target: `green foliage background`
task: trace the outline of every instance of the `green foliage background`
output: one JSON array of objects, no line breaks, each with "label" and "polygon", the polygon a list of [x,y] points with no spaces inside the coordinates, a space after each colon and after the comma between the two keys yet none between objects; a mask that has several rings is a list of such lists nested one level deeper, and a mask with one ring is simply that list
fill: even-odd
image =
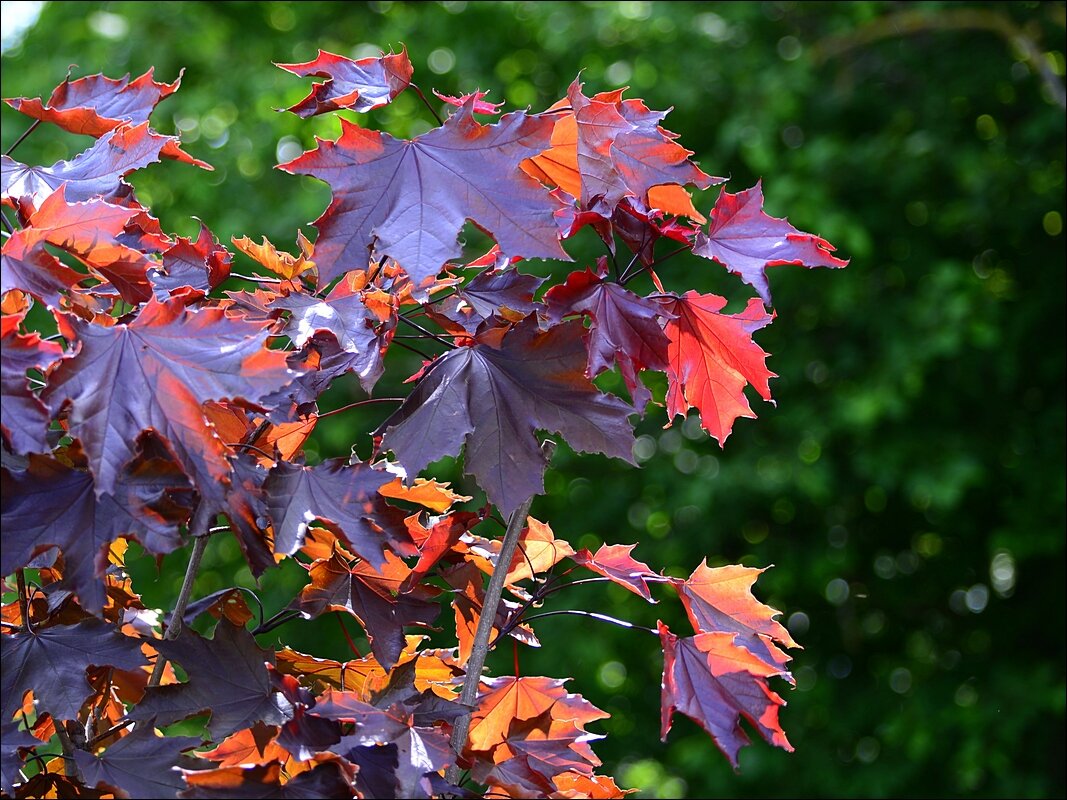
[{"label": "green foliage background", "polygon": [[[570,686],[611,713],[598,748],[608,772],[647,796],[1062,796],[1064,792],[1064,115],[1051,87],[1064,75],[1064,3],[406,3],[50,3],[46,4],[35,27],[2,54],[3,96],[46,96],[73,63],[75,74],[155,71],[168,81],[184,66],[183,88],[153,118],[163,132],[181,130],[189,151],[217,166],[213,174],[169,162],[144,171],[134,182],[169,230],[191,235],[197,214],[222,238],[266,235],[283,247],[327,205],[328,188],[270,169],[339,129],[331,115],[307,121],[274,111],[301,99],[309,84],[270,65],[310,59],[318,48],[354,56],[407,45],[421,86],[452,94],[480,87],[513,107],[543,108],[562,95],[580,69],[588,92],[628,85],[653,108],[675,107],[667,122],[709,173],[729,176],[735,192],[763,177],[769,212],[830,239],[852,263],[846,271],[777,269],[772,276],[778,320],[758,338],[771,357],[777,406],[756,405],[759,421],[740,421],[723,452],[690,420],[666,430],[661,408],[640,424],[642,469],[560,451],[533,512],[576,546],[641,541],[637,556],[676,575],[688,574],[701,560],[775,566],[759,580],[758,595],[780,609],[801,644],[783,722],[798,752],[791,756],[760,743],[744,750],[737,775],[698,728],[680,717],[667,745],[658,742],[660,659],[652,637],[569,617],[539,623],[544,649],[520,653],[524,673],[575,677]],[[651,626],[659,616],[681,632],[687,626],[676,602],[649,608],[623,589],[579,586],[554,606],[603,610]],[[387,412],[379,406],[323,421],[312,445],[313,459],[369,451],[368,432]],[[661,273],[670,288],[739,292],[715,265],[676,258]],[[333,619],[281,628],[279,637],[323,657],[348,653]],[[395,104],[358,120],[403,136],[425,131],[429,113],[407,92]],[[48,164],[82,150],[88,141],[44,127],[19,148],[20,160]],[[249,580],[232,542],[213,542],[198,593]],[[158,580],[153,565],[138,566],[149,604],[172,603],[185,554],[169,557]],[[268,613],[288,602],[300,576],[284,570],[264,581]],[[398,353],[376,395],[394,395],[416,364]],[[5,105],[1,131],[5,149],[27,125]],[[324,404],[335,407],[360,397],[355,384],[342,382]],[[439,473],[467,485],[450,462]],[[491,668],[511,670],[508,651]]]}]

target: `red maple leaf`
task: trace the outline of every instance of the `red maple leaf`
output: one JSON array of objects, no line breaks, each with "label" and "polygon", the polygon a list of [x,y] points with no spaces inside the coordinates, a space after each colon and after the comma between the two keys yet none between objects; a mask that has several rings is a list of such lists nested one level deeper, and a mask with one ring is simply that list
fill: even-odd
[{"label": "red maple leaf", "polygon": [[785,219],[772,217],[763,212],[764,199],[760,181],[752,188],[733,195],[722,189],[711,214],[708,232],[697,234],[692,253],[716,261],[754,288],[768,306],[772,302],[766,271],[768,267],[791,264],[809,267],[845,267],[849,263],[832,255],[835,248],[820,237],[797,230]]},{"label": "red maple leaf", "polygon": [[666,398],[667,413],[670,420],[694,406],[699,410],[702,427],[722,445],[731,433],[734,420],[740,417],[756,418],[744,394],[744,387],[750,383],[765,400],[771,401],[769,379],[775,376],[764,365],[768,354],[752,341],[752,334],[772,321],[774,314],[768,314],[760,301],[752,298],[744,311],[734,315],[721,313],[726,304],[726,299],[713,294],[702,295],[690,290],[685,295],[665,301],[665,307],[675,316],[664,326],[668,340],[668,386]]}]

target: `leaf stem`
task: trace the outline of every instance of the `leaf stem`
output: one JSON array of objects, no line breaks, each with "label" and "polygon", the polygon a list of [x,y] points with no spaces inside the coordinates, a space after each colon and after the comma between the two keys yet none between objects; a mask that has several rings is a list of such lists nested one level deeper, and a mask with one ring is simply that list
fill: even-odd
[{"label": "leaf stem", "polygon": [[4,213],[0,212],[0,218],[2,221],[3,226],[9,234],[14,234],[14,229],[13,225]]},{"label": "leaf stem", "polygon": [[[171,622],[163,636],[164,640],[174,640],[179,636],[183,628],[184,614],[192,593],[193,585],[208,542],[209,535],[195,537],[193,547],[186,570],[184,579],[172,613]],[[146,686],[153,687],[158,686],[162,678],[167,661],[163,655],[159,653],[148,682]]]},{"label": "leaf stem", "polygon": [[[459,703],[473,707],[477,697],[482,670],[490,648],[489,643],[507,574],[515,553],[533,499],[532,495],[512,513],[501,545],[501,549],[486,590],[460,697]],[[458,756],[464,751],[470,727],[471,714],[467,713],[456,719],[451,737],[452,748]],[[542,443],[541,450],[546,463],[550,461],[556,447],[555,442],[547,440]],[[454,785],[460,774],[460,767],[453,763],[446,774],[446,779]]]},{"label": "leaf stem", "polygon": [[35,119],[35,120],[22,135],[18,137],[14,143],[8,148],[4,155],[10,156],[13,151],[41,124],[42,120],[40,119]]},{"label": "leaf stem", "polygon": [[423,102],[437,121],[438,125],[443,125],[444,123],[442,119],[436,110],[428,100],[420,88],[414,83],[409,83],[409,85]]},{"label": "leaf stem", "polygon": [[280,611],[265,622],[262,623],[252,631],[252,635],[259,635],[270,631],[300,616],[300,612],[294,609],[287,608]]},{"label": "leaf stem", "polygon": [[692,249],[690,245],[684,245],[672,251],[671,251],[649,264],[645,265],[620,281],[620,285],[624,285],[631,280],[641,274],[659,265],[669,259],[681,253]]},{"label": "leaf stem", "polygon": [[413,328],[445,345],[450,349],[456,349],[456,345],[436,334],[407,317],[403,315],[398,315],[398,319],[404,322]]},{"label": "leaf stem", "polygon": [[623,620],[599,613],[572,609],[560,609],[541,613],[525,618],[523,622],[529,622],[537,619],[562,615],[571,615],[588,617],[623,627],[633,629],[645,631],[654,635],[659,636],[658,631]]},{"label": "leaf stem", "polygon": [[405,398],[389,397],[387,398],[372,398],[351,403],[333,410],[315,415],[315,419],[317,420],[337,414],[355,407],[370,404],[388,402],[404,402]]}]

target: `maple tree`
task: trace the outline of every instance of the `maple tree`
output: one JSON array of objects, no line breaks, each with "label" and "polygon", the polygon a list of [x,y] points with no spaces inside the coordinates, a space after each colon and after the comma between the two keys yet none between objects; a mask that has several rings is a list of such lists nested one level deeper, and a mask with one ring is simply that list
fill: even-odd
[{"label": "maple tree", "polygon": [[[234,236],[234,248],[257,263],[258,276],[230,276],[233,255],[204,225],[195,241],[165,233],[124,178],[164,157],[210,169],[150,126],[151,111],[179,85],[154,82],[151,71],[135,80],[69,76],[48,99],[8,99],[14,109],[97,141],[70,161],[35,167],[3,155],[3,341],[3,621],[3,792],[19,797],[70,796],[190,797],[485,796],[620,797],[627,793],[601,774],[587,725],[607,716],[557,677],[482,676],[487,652],[507,639],[536,646],[535,620],[570,612],[657,636],[663,651],[662,736],[666,738],[677,710],[703,727],[734,767],[749,725],[772,745],[790,750],[770,679],[788,677],[790,634],[750,592],[760,570],[702,564],[687,578],[667,576],[632,555],[635,545],[611,543],[577,551],[529,512],[556,445],[541,434],[556,434],[574,449],[632,461],[633,419],[657,404],[640,373],[665,373],[667,422],[695,407],[705,430],[723,445],[739,417],[754,417],[744,389],[771,400],[766,354],[752,336],[774,320],[766,269],[777,265],[844,267],[827,242],[764,213],[761,184],[735,195],[722,190],[705,219],[688,193],[725,182],[704,173],[661,122],[666,116],[617,90],[587,96],[576,80],[561,101],[543,112],[502,111],[480,91],[440,99],[452,110],[439,126],[408,142],[341,118],[341,133],[279,168],[325,180],[334,192],[312,242],[298,232],[299,255]],[[410,393],[372,434],[374,456],[307,463],[302,446],[321,419],[317,401],[337,377],[353,372],[369,395],[403,335],[444,350],[425,357]],[[311,63],[278,65],[293,74],[326,78],[290,111],[302,117],[338,111],[372,112],[410,89],[437,118],[403,51],[355,61],[322,51]],[[234,534],[255,577],[289,558],[307,571],[306,586],[269,620],[252,588],[238,586],[193,599],[196,571],[212,538]],[[588,580],[613,582],[653,604],[660,593],[681,600],[694,633],[646,629],[594,611],[535,611],[547,596]],[[371,651],[343,662],[266,644],[269,631],[328,613],[356,619]],[[165,616],[145,607],[124,566],[130,540],[157,557],[193,542],[182,589]],[[734,313],[723,296],[669,291],[658,273],[685,251],[717,263],[760,295]],[[547,279],[519,271],[523,259],[571,260],[563,244],[589,227],[608,251],[597,263]],[[421,472],[442,457],[462,454],[464,469],[488,498],[482,508]],[[488,254],[464,263],[459,234],[469,220],[495,242]],[[604,392],[593,379],[617,366],[629,399]],[[449,629],[448,604],[455,622],[454,645],[431,649],[423,632]],[[174,722],[201,719],[198,737],[165,732]],[[217,620],[209,636],[188,627],[204,613]]]}]

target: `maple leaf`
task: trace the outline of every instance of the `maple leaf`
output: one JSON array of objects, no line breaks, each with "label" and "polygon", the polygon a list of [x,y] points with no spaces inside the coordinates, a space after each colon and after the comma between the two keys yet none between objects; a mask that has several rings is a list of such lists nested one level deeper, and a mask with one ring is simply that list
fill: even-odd
[{"label": "maple leaf", "polygon": [[708,176],[688,159],[693,154],[675,142],[676,135],[658,126],[668,112],[653,112],[638,99],[622,100],[623,89],[587,97],[582,93],[582,85],[576,78],[568,92],[570,110],[558,116],[551,138],[551,149],[532,158],[527,168],[533,174],[578,199],[583,210],[592,210],[610,220],[613,210],[627,196],[670,213],[702,219],[682,186],[689,183],[702,190],[725,179]]},{"label": "maple leaf", "polygon": [[[153,81],[153,67],[131,82],[128,74],[120,79],[110,79],[101,74],[90,75],[71,81],[68,76],[53,92],[47,104],[39,98],[9,98],[4,101],[14,109],[32,118],[50,122],[69,132],[100,137],[125,123],[135,125],[146,122],[158,103],[175,92],[179,87],[184,70],[180,71],[175,81],[169,84]],[[164,156],[208,169],[213,169],[207,164],[193,158],[181,150],[175,137],[166,137],[173,140],[163,150]]]},{"label": "maple leaf", "polygon": [[750,740],[739,725],[742,716],[755,727],[766,741],[789,752],[793,750],[779,724],[778,711],[786,702],[768,687],[766,678],[781,674],[781,670],[769,665],[743,647],[734,644],[735,633],[706,633],[682,639],[675,637],[661,621],[659,627],[664,656],[661,738],[665,740],[670,728],[674,710],[681,711],[702,726],[734,767],[738,766],[737,753]]},{"label": "maple leaf", "polygon": [[325,82],[315,84],[307,97],[287,110],[304,118],[341,109],[350,109],[360,112],[366,112],[390,103],[409,85],[413,70],[405,48],[398,54],[391,53],[357,60],[319,50],[317,57],[309,62],[275,65],[300,77],[312,76],[329,78]]},{"label": "maple leaf", "polygon": [[2,470],[4,505],[2,514],[3,542],[0,570],[7,575],[29,563],[33,557],[56,545],[62,550],[65,563],[64,576],[85,610],[98,615],[102,611],[105,599],[104,575],[108,565],[108,547],[119,537],[135,538],[151,553],[164,554],[181,545],[178,524],[150,508],[170,489],[187,485],[185,477],[172,463],[158,459],[141,459],[117,480],[113,493],[96,495],[92,474],[69,467],[49,457],[32,455],[25,471]]},{"label": "maple leaf", "polygon": [[221,284],[229,276],[232,254],[217,242],[207,227],[202,224],[196,241],[180,237],[162,253],[162,270],[154,269],[149,272],[150,279],[157,292],[157,299],[163,301],[167,297],[160,296],[160,292],[174,294],[186,286],[205,293]]},{"label": "maple leaf", "polygon": [[131,459],[141,431],[153,429],[165,442],[200,491],[214,496],[231,475],[225,448],[208,425],[201,407],[206,400],[230,399],[253,403],[292,380],[297,375],[285,367],[285,354],[265,348],[267,333],[262,326],[226,316],[221,308],[189,310],[177,298],[163,303],[149,300],[133,322],[105,328],[64,315],[59,322],[65,335],[80,344],[77,354],[61,362],[41,398],[55,414],[67,402],[73,403],[69,416],[69,433],[81,441],[96,479],[97,494],[112,493],[123,468]]},{"label": "maple leaf", "polygon": [[392,332],[380,334],[375,327],[379,320],[376,314],[368,308],[360,294],[352,291],[343,280],[323,299],[297,292],[279,298],[270,304],[271,308],[285,309],[291,312],[291,316],[283,332],[290,337],[298,348],[302,348],[320,331],[332,334],[341,350],[352,355],[346,360],[347,368],[355,371],[364,389],[369,393],[384,370],[383,358]]},{"label": "maple leaf", "polygon": [[449,482],[439,482],[435,479],[417,478],[411,486],[405,486],[401,478],[397,477],[379,488],[379,493],[385,497],[414,503],[422,506],[438,514],[444,513],[456,503],[470,501],[472,497],[457,494],[451,490]]},{"label": "maple leaf", "polygon": [[395,259],[404,269],[420,290],[463,251],[457,238],[467,218],[489,233],[507,255],[570,260],[557,239],[553,214],[561,205],[535,180],[520,170],[518,164],[548,146],[552,121],[518,112],[505,115],[497,124],[483,125],[474,120],[471,103],[451,115],[443,126],[407,142],[341,119],[342,136],[334,142],[319,140],[317,148],[279,167],[289,173],[315,176],[331,184],[334,200],[314,224],[320,233],[315,245],[315,259],[323,285],[349,270],[365,270],[370,260]]},{"label": "maple leaf", "polygon": [[45,370],[63,355],[62,347],[55,343],[42,340],[38,333],[21,334],[17,331],[25,318],[25,313],[0,316],[0,407],[2,411],[0,426],[6,446],[16,453],[45,452],[49,450],[46,434],[51,418],[46,408],[31,390],[27,378],[27,371],[31,369]]},{"label": "maple leaf", "polygon": [[774,320],[759,300],[751,299],[744,311],[733,315],[721,313],[727,300],[714,294],[703,295],[690,291],[681,297],[666,300],[666,309],[676,317],[668,321],[664,330],[669,340],[666,405],[669,420],[693,407],[699,410],[702,427],[722,445],[731,433],[734,421],[739,417],[756,418],[744,394],[744,387],[750,383],[764,400],[771,401],[769,379],[776,376],[766,368],[767,354],[752,340],[752,334]]},{"label": "maple leaf", "polygon": [[139,123],[145,122],[158,103],[179,88],[183,70],[172,84],[160,83],[153,80],[154,69],[150,69],[131,83],[128,74],[120,79],[109,79],[99,73],[70,81],[69,77],[55,89],[47,103],[42,103],[41,98],[23,98],[5,99],[6,103],[16,110],[33,118],[55,123],[67,131],[99,137],[125,122]]},{"label": "maple leaf", "polygon": [[343,761],[333,759],[323,762],[282,782],[282,766],[278,761],[256,766],[231,766],[214,770],[184,773],[189,787],[178,796],[194,800],[259,800],[263,799],[294,800],[334,800],[338,798],[354,796],[355,769]]},{"label": "maple leaf", "polygon": [[638,789],[620,790],[612,777],[597,775],[591,775],[575,772],[567,772],[553,777],[557,797],[578,800],[621,800]]},{"label": "maple leaf", "polygon": [[[520,534],[517,552],[513,556],[505,578],[505,586],[511,586],[518,582],[548,571],[553,566],[564,558],[575,555],[573,549],[565,540],[557,539],[549,525],[532,517],[527,517],[526,526]],[[502,544],[500,539],[467,538],[468,558],[483,572],[490,575],[496,569]]]},{"label": "maple leaf", "polygon": [[344,459],[338,457],[311,468],[283,461],[272,468],[263,486],[275,535],[275,552],[291,555],[301,548],[309,523],[316,520],[344,540],[361,556],[377,568],[385,564],[385,549],[387,545],[400,555],[414,555],[415,549],[398,510],[390,507],[378,493],[379,488],[392,480],[393,476],[362,463],[350,464]]},{"label": "maple leaf", "polygon": [[151,687],[146,691],[144,699],[130,710],[129,717],[136,720],[156,719],[156,725],[165,725],[205,712],[211,713],[208,728],[215,741],[259,721],[271,725],[284,724],[292,715],[292,705],[275,690],[266,666],[274,661],[273,652],[261,649],[249,631],[222,618],[217,625],[212,639],[205,639],[191,629],[183,630],[182,636],[175,640],[158,639],[150,642],[160,655],[181,665],[189,676],[188,683]]},{"label": "maple leaf", "polygon": [[750,189],[734,194],[722,190],[712,211],[708,232],[698,234],[692,252],[696,255],[717,261],[754,288],[767,306],[772,303],[766,272],[767,267],[792,264],[807,267],[845,267],[849,263],[832,255],[835,249],[829,242],[814,235],[797,230],[785,219],[772,217],[763,212],[763,198],[761,181]]},{"label": "maple leaf", "polygon": [[48,628],[23,631],[0,637],[0,654],[4,667],[2,673],[2,719],[7,722],[21,706],[25,692],[32,689],[38,713],[48,713],[58,720],[76,719],[83,704],[93,691],[86,677],[86,670],[90,665],[109,666],[132,670],[148,664],[139,648],[142,640],[117,633],[110,624],[95,618],[87,618],[73,625],[56,625]]},{"label": "maple leaf", "polygon": [[[480,570],[473,563],[466,563],[445,572],[442,576],[455,591],[452,601],[458,645],[458,664],[466,665],[472,652],[475,636],[483,610],[485,597],[484,579]],[[501,599],[497,607],[489,639],[495,642],[513,614],[522,609],[519,603]],[[533,647],[539,647],[540,643],[527,625],[517,625],[508,632],[509,637]]]},{"label": "maple leaf", "polygon": [[406,594],[398,594],[398,589],[411,572],[402,561],[386,551],[384,565],[378,571],[362,561],[350,567],[346,559],[336,551],[330,558],[316,560],[309,569],[311,582],[290,606],[309,618],[331,610],[346,611],[356,617],[366,632],[376,659],[388,671],[397,663],[405,644],[403,630],[406,625],[430,626],[439,614],[438,604],[428,601],[432,595],[429,589],[421,586]]},{"label": "maple leaf", "polygon": [[271,668],[270,673],[272,681],[281,694],[289,703],[292,709],[292,718],[282,725],[277,737],[278,744],[298,761],[308,761],[337,743],[341,737],[341,726],[336,722],[311,713],[316,705],[316,700],[313,694],[302,686],[296,677],[280,673]]},{"label": "maple leaf", "polygon": [[792,648],[799,647],[789,634],[788,630],[774,619],[780,612],[758,601],[751,593],[751,589],[760,574],[766,570],[733,565],[711,569],[704,561],[685,581],[674,578],[671,582],[678,592],[691,622],[699,633],[735,633],[734,644],[745,648],[771,668],[781,670],[790,659],[775,643]]},{"label": "maple leaf", "polygon": [[218,763],[220,768],[244,765],[262,765],[272,761],[285,761],[289,756],[288,752],[276,743],[275,738],[278,732],[278,728],[266,726],[257,722],[254,726],[239,731],[227,737],[213,749],[199,752],[198,756]]},{"label": "maple leaf", "polygon": [[432,313],[457,324],[469,334],[473,334],[484,321],[499,316],[512,322],[518,322],[539,306],[533,299],[534,294],[543,282],[543,278],[519,273],[516,269],[497,273],[486,271],[480,273],[454,294],[434,304]]},{"label": "maple leaf", "polygon": [[99,756],[82,750],[75,750],[74,759],[83,780],[89,786],[115,787],[132,798],[176,798],[179,791],[187,788],[181,769],[195,769],[204,762],[180,754],[201,744],[200,738],[181,736],[156,736],[151,725],[138,725],[132,732],[112,744]]},{"label": "maple leaf", "polygon": [[579,728],[592,721],[610,716],[598,709],[579,695],[567,693],[563,687],[567,680],[542,677],[517,677],[505,676],[497,678],[483,678],[477,705],[472,715],[468,743],[471,750],[486,751],[505,741],[512,723],[530,720],[550,711],[553,719],[570,720]]},{"label": "maple leaf", "polygon": [[286,280],[292,280],[309,270],[314,269],[315,265],[312,259],[313,247],[304,236],[302,232],[298,232],[297,241],[302,254],[298,258],[278,249],[264,236],[261,244],[257,244],[247,237],[233,237],[232,241],[238,250],[251,258],[271,272]]},{"label": "maple leaf", "polygon": [[505,334],[498,330],[478,337],[474,346],[454,349],[433,361],[403,405],[381,425],[376,434],[383,434],[381,448],[392,450],[409,475],[419,474],[430,462],[447,455],[456,455],[465,444],[465,471],[473,476],[506,517],[531,495],[542,492],[545,461],[534,432],[540,429],[562,434],[574,450],[603,453],[632,462],[633,429],[626,417],[634,410],[618,398],[600,393],[585,376],[586,356],[580,322],[568,322],[540,332],[532,318]]},{"label": "maple leaf", "polygon": [[66,185],[62,185],[48,196],[29,218],[28,226],[15,232],[4,245],[8,274],[1,291],[17,288],[34,292],[34,279],[42,280],[42,276],[26,275],[42,268],[53,280],[44,279],[53,290],[53,300],[41,298],[54,306],[54,292],[66,287],[56,284],[73,274],[80,280],[84,277],[70,271],[57,270],[49,259],[33,255],[42,244],[51,244],[75,256],[97,274],[114,285],[124,300],[135,305],[151,297],[151,288],[145,273],[150,263],[145,255],[119,242],[128,221],[137,215],[137,210],[116,205],[97,199],[76,203],[68,203],[65,196]]},{"label": "maple leaf", "polygon": [[546,293],[544,299],[550,318],[557,321],[574,312],[590,316],[591,324],[585,336],[588,353],[587,377],[593,378],[617,363],[638,411],[643,411],[652,394],[637,377],[642,369],[665,371],[668,367],[668,339],[662,328],[667,316],[662,305],[648,298],[638,296],[615,282],[605,280],[607,270],[606,259],[601,259],[597,274],[590,269],[570,274],[565,283],[554,286]]},{"label": "maple leaf", "polygon": [[434,89],[433,94],[444,102],[455,107],[461,107],[473,99],[473,111],[480,114],[493,115],[500,114],[499,109],[505,102],[493,103],[489,102],[484,99],[490,92],[478,90],[458,96],[452,96],[443,94]]},{"label": "maple leaf", "polygon": [[[483,519],[482,515],[469,512],[457,512],[435,521],[425,533],[425,537],[419,546],[419,560],[403,584],[402,590],[409,591],[424,579],[441,559],[459,542],[461,537]],[[410,522],[411,525],[421,528],[415,516]]]},{"label": "maple leaf", "polygon": [[61,295],[83,280],[86,276],[72,270],[45,249],[43,240],[26,234],[22,228],[4,242],[0,259],[0,294],[10,297],[12,291],[23,291],[31,294],[50,308],[58,308],[61,304]]},{"label": "maple leaf", "polygon": [[586,549],[582,549],[570,557],[574,562],[608,578],[615,583],[642,597],[650,603],[658,602],[651,597],[648,581],[661,582],[666,580],[660,574],[653,572],[648,565],[633,558],[630,554],[636,545],[602,545],[594,555]]},{"label": "maple leaf", "polygon": [[121,125],[100,138],[89,148],[70,161],[60,161],[49,167],[38,167],[25,165],[5,155],[0,158],[0,173],[2,177],[2,199],[17,202],[21,199],[28,199],[36,208],[61,185],[66,183],[65,194],[68,202],[84,201],[95,198],[111,201],[129,197],[134,189],[122,179],[132,172],[159,161],[161,152],[167,144],[179,141],[174,137],[164,136],[151,131],[146,122],[136,126]]},{"label": "maple leaf", "polygon": [[20,774],[22,760],[17,751],[23,749],[30,749],[42,743],[24,729],[20,728],[20,723],[4,719],[0,724],[0,790],[8,794],[13,794],[14,782],[23,780]]}]

